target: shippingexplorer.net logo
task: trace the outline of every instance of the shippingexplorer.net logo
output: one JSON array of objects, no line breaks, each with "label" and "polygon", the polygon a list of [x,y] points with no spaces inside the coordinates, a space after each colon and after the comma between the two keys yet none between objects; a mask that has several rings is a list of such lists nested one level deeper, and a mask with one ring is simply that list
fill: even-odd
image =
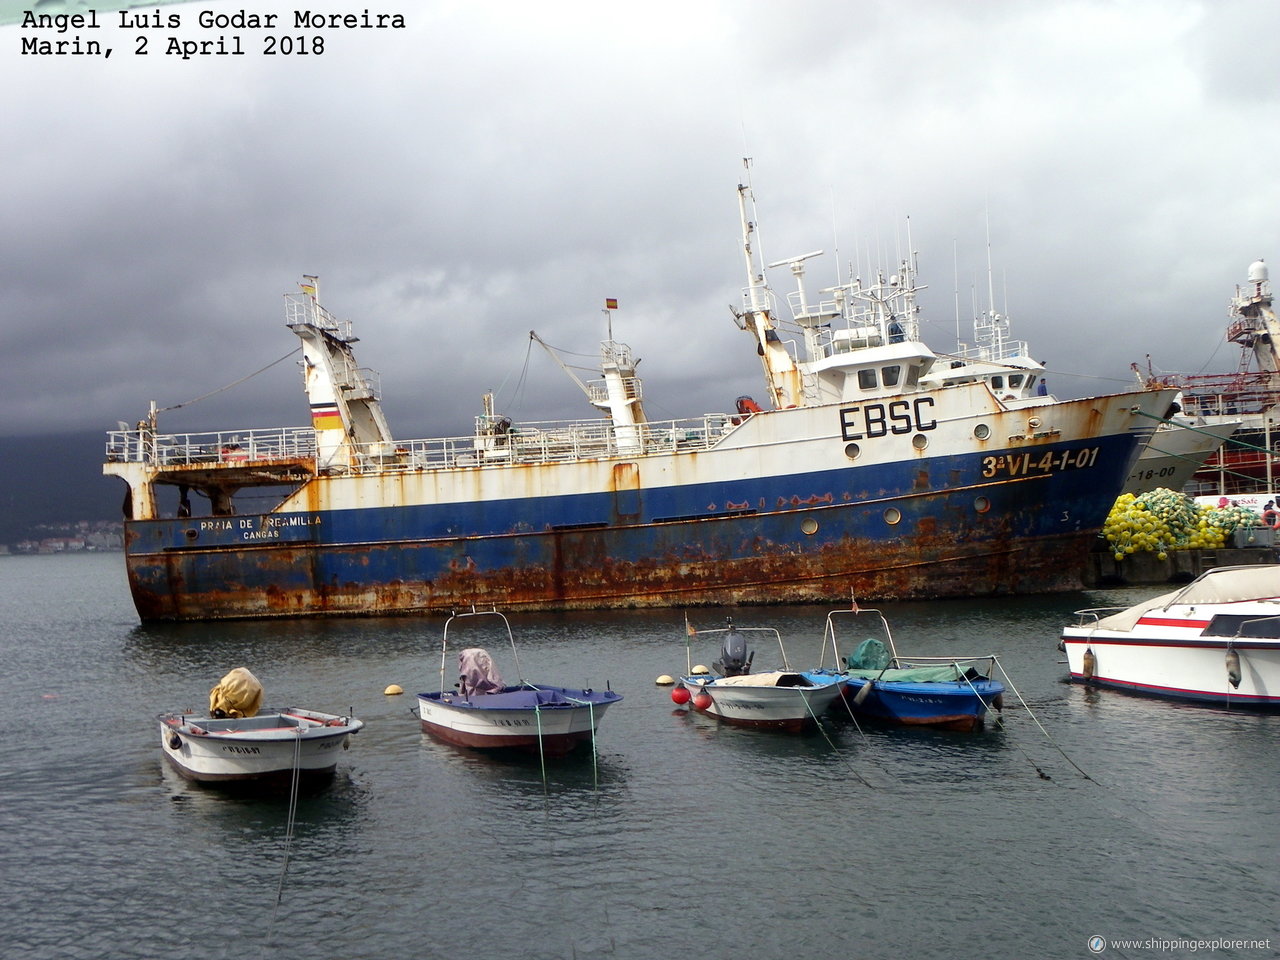
[{"label": "shippingexplorer.net logo", "polygon": [[1216,939],[1166,939],[1160,938],[1130,939],[1107,938],[1095,935],[1088,938],[1088,950],[1094,954],[1101,954],[1110,949],[1121,951],[1128,950],[1177,951],[1185,953],[1208,952],[1220,950],[1271,950],[1271,938],[1257,940],[1220,938]]}]

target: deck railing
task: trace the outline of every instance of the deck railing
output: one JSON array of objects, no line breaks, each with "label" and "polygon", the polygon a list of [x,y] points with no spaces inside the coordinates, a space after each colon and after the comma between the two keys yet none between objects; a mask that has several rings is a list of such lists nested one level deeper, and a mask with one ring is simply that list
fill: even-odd
[{"label": "deck railing", "polygon": [[315,431],[310,428],[247,429],[209,433],[161,434],[142,429],[108,431],[106,447],[106,461],[111,462],[138,462],[157,467],[171,467],[207,464],[313,458],[316,454]]},{"label": "deck railing", "polygon": [[[565,462],[623,455],[641,455],[712,448],[743,419],[723,414],[709,414],[697,419],[651,422],[616,430],[609,420],[521,423],[499,432],[460,437],[396,441],[351,445],[349,457],[341,450],[331,465],[320,465],[320,472],[386,473],[487,466]],[[109,431],[105,454],[108,462],[135,462],[162,469],[209,465],[316,458],[315,431],[308,427],[202,433],[158,434],[145,429]]]}]

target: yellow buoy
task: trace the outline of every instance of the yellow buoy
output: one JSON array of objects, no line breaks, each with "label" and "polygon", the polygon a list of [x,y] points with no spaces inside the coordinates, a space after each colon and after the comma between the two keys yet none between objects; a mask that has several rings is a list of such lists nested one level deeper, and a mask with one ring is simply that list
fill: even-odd
[{"label": "yellow buoy", "polygon": [[384,691],[384,695],[398,695],[403,694],[403,689],[397,684],[394,683],[387,686]]},{"label": "yellow buoy", "polygon": [[707,674],[711,671],[705,665],[699,664],[693,667],[691,672],[696,675]]},{"label": "yellow buoy", "polygon": [[670,685],[674,683],[674,679],[672,676],[664,674],[656,678],[655,683],[658,685]]}]

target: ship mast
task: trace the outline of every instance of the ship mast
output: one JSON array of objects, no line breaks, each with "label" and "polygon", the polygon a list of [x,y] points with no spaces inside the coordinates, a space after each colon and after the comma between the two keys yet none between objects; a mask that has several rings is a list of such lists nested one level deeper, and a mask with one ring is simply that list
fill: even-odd
[{"label": "ship mast", "polygon": [[[756,224],[747,217],[747,204],[751,189],[749,185],[738,184],[743,250],[748,280],[744,293],[746,312],[739,317],[745,328],[756,338],[773,409],[779,409],[804,405],[801,374],[794,359],[788,351],[779,334],[773,318],[770,303],[772,295],[752,245],[752,237],[756,229]],[[749,168],[749,161],[744,159],[744,164]]]},{"label": "ship mast", "polygon": [[1235,319],[1228,329],[1228,339],[1241,344],[1247,350],[1252,350],[1259,372],[1268,375],[1271,389],[1280,389],[1280,325],[1274,311],[1268,271],[1264,261],[1259,260],[1250,265],[1247,284],[1238,288],[1230,303],[1230,315]]},{"label": "ship mast", "polygon": [[318,301],[318,277],[305,275],[298,293],[286,294],[286,324],[302,340],[304,385],[308,397],[317,448],[317,465],[321,470],[354,466],[358,453],[382,453],[369,445],[392,442],[392,437],[381,407],[375,373],[357,366],[351,345],[358,339],[352,335],[350,321],[338,321]]},{"label": "ship mast", "polygon": [[[643,407],[643,395],[641,379],[637,375],[638,362],[627,345],[611,339],[601,342],[601,370],[603,379],[584,382],[535,331],[530,331],[530,337],[540,345],[581,389],[592,405],[608,414],[618,450],[623,453],[640,453],[643,449],[643,425],[647,422]],[[611,311],[608,328],[611,334]]]}]

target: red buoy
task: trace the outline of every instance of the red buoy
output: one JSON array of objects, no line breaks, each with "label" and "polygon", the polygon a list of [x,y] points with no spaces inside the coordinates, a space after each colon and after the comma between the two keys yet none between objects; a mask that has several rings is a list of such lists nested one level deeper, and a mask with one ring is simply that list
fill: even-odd
[{"label": "red buoy", "polygon": [[711,696],[704,691],[697,694],[693,699],[693,705],[696,709],[705,711],[712,705],[713,701]]},{"label": "red buoy", "polygon": [[678,705],[683,705],[689,702],[691,695],[688,689],[681,685],[676,685],[672,690],[670,695],[673,702]]}]

